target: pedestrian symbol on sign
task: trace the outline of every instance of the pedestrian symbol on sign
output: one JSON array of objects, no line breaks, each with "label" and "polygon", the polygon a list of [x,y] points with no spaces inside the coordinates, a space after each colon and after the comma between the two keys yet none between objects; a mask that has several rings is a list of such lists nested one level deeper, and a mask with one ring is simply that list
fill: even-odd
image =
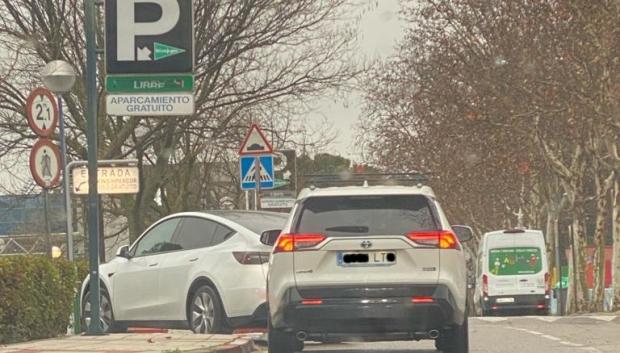
[{"label": "pedestrian symbol on sign", "polygon": [[256,161],[259,161],[258,171],[260,182],[260,189],[272,189],[274,186],[274,177],[273,158],[272,154],[267,156],[262,156],[258,158],[254,156],[245,156],[240,159],[241,181],[241,186],[242,190],[251,190],[256,189],[256,178],[257,170]]}]

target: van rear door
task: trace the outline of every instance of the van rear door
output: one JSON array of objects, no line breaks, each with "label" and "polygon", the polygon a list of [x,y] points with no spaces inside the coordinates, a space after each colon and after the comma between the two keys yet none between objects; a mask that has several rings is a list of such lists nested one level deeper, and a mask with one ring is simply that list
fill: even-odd
[{"label": "van rear door", "polygon": [[515,256],[517,263],[515,270],[517,287],[516,292],[517,295],[539,294],[545,294],[545,275],[547,272],[547,263],[544,238],[541,232],[527,232],[525,233],[515,234]]},{"label": "van rear door", "polygon": [[515,295],[545,294],[546,255],[544,248],[544,240],[541,233],[532,232],[524,233],[502,234],[495,235],[489,242],[488,255],[489,281],[489,296]]}]

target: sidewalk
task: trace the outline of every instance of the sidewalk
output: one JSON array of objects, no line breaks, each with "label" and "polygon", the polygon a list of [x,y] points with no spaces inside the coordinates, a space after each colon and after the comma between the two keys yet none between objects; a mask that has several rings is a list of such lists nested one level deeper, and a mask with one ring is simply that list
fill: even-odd
[{"label": "sidewalk", "polygon": [[251,335],[204,335],[194,334],[188,331],[172,331],[168,333],[133,334],[114,334],[103,336],[69,336],[60,338],[35,341],[9,345],[4,346],[0,345],[0,353],[126,353],[177,353],[181,352],[204,353],[210,352],[231,353],[248,353],[253,351],[254,347]]}]

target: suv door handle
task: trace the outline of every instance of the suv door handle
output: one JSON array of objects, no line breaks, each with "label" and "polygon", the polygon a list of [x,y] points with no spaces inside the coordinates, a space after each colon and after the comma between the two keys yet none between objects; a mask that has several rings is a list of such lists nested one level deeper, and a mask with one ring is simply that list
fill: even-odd
[{"label": "suv door handle", "polygon": [[148,265],[150,266],[148,267],[154,267],[158,265],[158,263],[153,263]]},{"label": "suv door handle", "polygon": [[194,262],[198,260],[198,258],[193,258],[188,261],[190,262]]},{"label": "suv door handle", "polygon": [[526,279],[521,279],[520,282],[528,282],[528,280]]}]

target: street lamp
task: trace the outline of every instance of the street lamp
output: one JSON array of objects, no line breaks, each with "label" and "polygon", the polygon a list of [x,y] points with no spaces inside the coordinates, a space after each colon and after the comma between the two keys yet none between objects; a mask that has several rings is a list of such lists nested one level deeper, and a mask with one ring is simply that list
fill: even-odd
[{"label": "street lamp", "polygon": [[67,62],[60,60],[55,60],[47,64],[41,72],[42,80],[47,88],[57,95],[60,127],[61,161],[63,172],[63,189],[65,200],[67,255],[69,260],[73,262],[74,249],[73,251],[72,216],[69,183],[67,163],[67,151],[65,131],[65,123],[64,119],[62,94],[67,93],[71,90],[76,80],[76,75],[72,66]]}]

